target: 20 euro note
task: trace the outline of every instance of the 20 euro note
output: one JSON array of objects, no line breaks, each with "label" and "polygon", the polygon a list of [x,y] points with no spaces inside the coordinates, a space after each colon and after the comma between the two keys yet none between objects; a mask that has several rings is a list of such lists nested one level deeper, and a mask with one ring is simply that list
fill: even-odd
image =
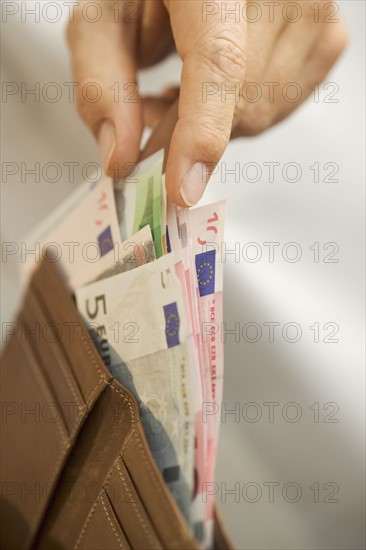
[{"label": "20 euro note", "polygon": [[179,282],[175,274],[174,257],[171,253],[151,263],[91,284],[77,290],[76,297],[79,310],[92,332],[99,335],[96,342],[103,360],[115,378],[129,390],[137,399],[146,436],[150,449],[165,480],[183,514],[190,524],[190,507],[193,481],[194,421],[192,405],[188,358],[185,340],[186,329],[183,302]]}]

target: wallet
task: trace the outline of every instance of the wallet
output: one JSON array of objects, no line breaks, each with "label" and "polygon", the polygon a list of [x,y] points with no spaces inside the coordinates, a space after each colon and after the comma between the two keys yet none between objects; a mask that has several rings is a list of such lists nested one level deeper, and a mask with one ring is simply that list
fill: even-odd
[{"label": "wallet", "polygon": [[[71,294],[56,264],[44,258],[31,278],[16,321],[5,328],[7,340],[2,358],[1,373],[2,418],[1,427],[1,540],[3,549],[45,549],[49,550],[92,549],[96,550],[123,549],[199,549],[200,545],[194,538],[154,462],[145,438],[136,400],[106,369],[76,307]],[[222,550],[233,548],[215,506],[214,523],[214,548]]]}]

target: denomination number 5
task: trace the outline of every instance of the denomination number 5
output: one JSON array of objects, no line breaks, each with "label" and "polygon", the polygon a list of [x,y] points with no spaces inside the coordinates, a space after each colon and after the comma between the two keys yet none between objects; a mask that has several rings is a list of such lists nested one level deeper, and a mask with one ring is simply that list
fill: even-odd
[{"label": "denomination number 5", "polygon": [[99,309],[99,303],[100,301],[103,305],[103,310],[104,314],[106,314],[106,310],[105,295],[95,296],[95,305],[94,312],[91,312],[89,308],[89,299],[86,300],[86,311],[90,319],[93,319],[97,317]]}]

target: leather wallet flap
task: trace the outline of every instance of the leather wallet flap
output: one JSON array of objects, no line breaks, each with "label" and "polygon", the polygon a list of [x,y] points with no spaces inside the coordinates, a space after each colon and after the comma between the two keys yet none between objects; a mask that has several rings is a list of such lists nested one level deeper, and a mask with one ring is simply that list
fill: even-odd
[{"label": "leather wallet flap", "polygon": [[[91,548],[105,550],[111,548],[199,549],[199,544],[194,539],[159,471],[147,445],[135,398],[111,376],[101,360],[91,337],[87,331],[56,265],[45,259],[33,276],[11,336],[4,353],[1,370],[2,386],[2,539],[4,547],[18,549],[39,548],[50,549]],[[217,519],[215,525],[215,548],[232,548]]]}]

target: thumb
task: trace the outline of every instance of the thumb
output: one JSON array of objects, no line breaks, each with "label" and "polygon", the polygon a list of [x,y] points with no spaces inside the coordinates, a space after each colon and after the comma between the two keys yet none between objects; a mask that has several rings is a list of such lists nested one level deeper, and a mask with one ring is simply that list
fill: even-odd
[{"label": "thumb", "polygon": [[74,20],[68,27],[67,36],[71,51],[77,101],[79,113],[98,141],[100,147],[101,159],[105,172],[115,178],[126,176],[131,170],[131,163],[137,161],[142,131],[142,108],[137,86],[135,60],[135,49],[138,21],[124,23],[123,1],[118,2],[105,0],[93,3],[100,17],[93,22],[84,7],[86,2],[80,2],[75,10]]},{"label": "thumb", "polygon": [[[235,108],[240,106],[237,90],[244,78],[245,68],[245,41],[246,31],[242,19],[239,23],[228,15],[223,23],[218,2],[217,9],[210,12],[210,16],[204,17],[206,2],[199,0],[190,3],[185,0],[169,0],[167,4],[176,46],[183,63],[177,123],[172,136],[166,171],[168,197],[180,206],[191,206],[201,198],[207,183],[208,177],[223,154],[230,138]],[[225,1],[226,13],[234,12],[238,4],[243,5],[245,1]]]}]

